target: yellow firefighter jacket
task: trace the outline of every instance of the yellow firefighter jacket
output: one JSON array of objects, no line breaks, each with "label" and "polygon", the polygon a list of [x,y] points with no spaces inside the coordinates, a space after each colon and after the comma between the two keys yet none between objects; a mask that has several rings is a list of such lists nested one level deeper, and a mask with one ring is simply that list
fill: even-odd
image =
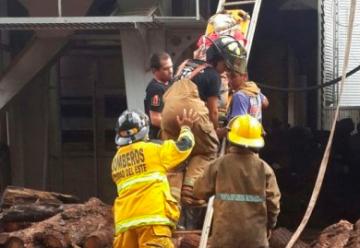
[{"label": "yellow firefighter jacket", "polygon": [[117,186],[118,197],[115,199],[114,208],[115,233],[118,234],[126,231],[131,228],[149,225],[164,225],[175,226],[180,214],[176,201],[171,195],[168,181],[165,173],[176,166],[188,157],[191,152],[194,145],[194,137],[189,127],[182,126],[177,142],[170,140],[159,143],[141,141],[125,146],[119,148],[112,162],[112,177]]}]

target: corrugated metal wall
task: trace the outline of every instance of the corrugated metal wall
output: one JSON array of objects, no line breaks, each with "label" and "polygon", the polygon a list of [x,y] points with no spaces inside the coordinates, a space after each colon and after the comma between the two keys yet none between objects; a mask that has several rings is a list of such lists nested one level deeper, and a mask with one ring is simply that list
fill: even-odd
[{"label": "corrugated metal wall", "polygon": [[[335,78],[342,75],[342,66],[343,66],[347,32],[350,4],[350,0],[321,0],[322,23],[321,42],[321,82],[322,84]],[[360,73],[356,73],[347,79],[345,84],[341,102],[341,106],[339,119],[351,117],[356,124],[359,120],[360,102]],[[324,88],[322,92],[322,106],[321,127],[324,129],[330,129],[331,123],[334,113],[334,107],[338,100],[338,84]],[[358,59],[360,54],[360,24],[360,5],[357,6],[351,51],[349,61],[348,72],[360,64]]]},{"label": "corrugated metal wall", "polygon": [[[335,14],[337,9],[336,5],[336,1],[331,1],[323,0],[322,9],[322,30],[322,58],[322,72],[321,76],[322,84],[335,78],[335,64],[336,60],[334,59],[336,55],[335,44],[337,34],[335,28],[334,30],[335,24],[334,26],[336,16]],[[335,100],[335,93],[334,86],[324,87],[322,94],[322,106],[325,107],[333,105]]]},{"label": "corrugated metal wall", "polygon": [[[349,12],[350,14],[350,0],[341,0],[338,4],[338,29],[339,41],[338,45],[339,55],[338,59],[339,63],[339,75],[342,75],[342,66],[343,68],[345,50],[347,35]],[[341,106],[358,106],[360,109],[360,73],[357,73],[347,79],[345,84],[341,102],[340,101]],[[354,24],[352,43],[349,61],[348,70],[350,70],[356,67],[360,64],[360,25],[360,5],[357,3],[356,10],[356,14]]]}]

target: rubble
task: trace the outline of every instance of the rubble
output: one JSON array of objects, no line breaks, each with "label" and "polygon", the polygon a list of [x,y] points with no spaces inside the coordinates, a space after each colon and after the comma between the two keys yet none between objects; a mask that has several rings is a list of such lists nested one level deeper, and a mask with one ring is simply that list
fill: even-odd
[{"label": "rubble", "polygon": [[81,201],[75,196],[52,192],[48,192],[19,187],[12,186],[8,186],[3,193],[1,198],[0,205],[1,209],[5,209],[15,205],[23,205],[35,203],[38,204],[45,204],[49,205],[58,206],[64,204],[78,203]]},{"label": "rubble", "polygon": [[311,248],[360,248],[360,219],[354,224],[352,224],[346,220],[342,220],[338,222],[338,223],[331,225],[323,230],[317,239],[311,244]]},{"label": "rubble", "polygon": [[[1,198],[0,205],[0,247],[15,248],[28,247],[26,248],[45,247],[56,248],[75,247],[98,248],[112,247],[112,242],[114,233],[113,226],[113,219],[111,206],[105,204],[96,198],[92,198],[83,204],[74,196],[50,192],[39,191],[30,189],[9,186],[4,192]],[[345,220],[342,220],[337,223],[325,228],[316,239],[310,245],[299,239],[293,248],[356,248],[360,247],[360,220],[353,224]],[[197,248],[200,242],[201,230],[187,230],[183,231],[175,231],[173,239],[176,248]],[[292,234],[287,228],[279,227],[273,231],[270,241],[270,248],[284,248],[289,240]]]},{"label": "rubble", "polygon": [[[360,248],[360,218],[354,225],[347,221],[342,220],[337,223],[325,228],[320,234],[316,240],[315,240],[310,244],[308,244],[299,239],[293,247],[294,248]],[[199,247],[201,231],[183,231],[185,232],[174,233],[174,242],[177,248],[195,248]],[[270,248],[285,248],[293,233],[286,228],[280,227],[273,231],[270,241]]]},{"label": "rubble", "polygon": [[[113,236],[113,220],[111,206],[105,204],[96,198],[92,198],[84,203],[66,203],[62,202],[73,202],[74,197],[49,192],[35,191],[28,189],[15,189],[12,187],[4,192],[1,203],[0,225],[3,232],[0,233],[0,247],[7,247],[16,248],[25,247],[29,248],[36,247],[52,247],[56,248],[69,247],[86,247],[90,248],[111,247]],[[36,216],[31,219],[31,214],[27,212],[28,210]],[[23,198],[18,195],[25,195]],[[17,197],[7,197],[10,195]]]},{"label": "rubble", "polygon": [[[285,248],[287,243],[289,242],[291,237],[293,233],[288,230],[288,229],[282,227],[278,227],[280,228],[275,229],[272,234],[269,242],[271,248]],[[309,248],[310,246],[301,240],[298,240],[293,247],[294,248]]]},{"label": "rubble", "polygon": [[[194,231],[176,231],[174,234],[174,241],[175,247],[180,248],[198,248],[200,243],[200,241],[201,231],[197,230],[192,230]],[[270,241],[270,248],[285,248],[286,245],[290,239],[292,235],[292,233],[288,230],[286,228],[280,227],[273,231]],[[310,248],[310,246],[306,243],[300,240],[299,239],[293,247],[294,248]]]}]

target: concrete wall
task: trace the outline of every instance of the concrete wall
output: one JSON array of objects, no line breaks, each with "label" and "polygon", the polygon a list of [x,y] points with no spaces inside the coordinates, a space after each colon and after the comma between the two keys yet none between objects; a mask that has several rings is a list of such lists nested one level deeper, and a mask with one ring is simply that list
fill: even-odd
[{"label": "concrete wall", "polygon": [[128,108],[144,110],[144,105],[143,100],[145,96],[145,90],[148,83],[152,79],[152,74],[149,65],[149,60],[152,54],[152,53],[165,50],[165,33],[163,29],[149,30],[143,33],[141,31],[134,29],[130,30],[122,30],[120,34],[121,38],[122,49],[124,68],[125,83],[126,93],[128,97],[127,102]]}]

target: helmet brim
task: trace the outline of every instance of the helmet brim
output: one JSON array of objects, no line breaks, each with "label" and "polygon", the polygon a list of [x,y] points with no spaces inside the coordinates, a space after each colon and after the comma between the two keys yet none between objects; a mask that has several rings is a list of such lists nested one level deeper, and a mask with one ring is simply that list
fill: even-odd
[{"label": "helmet brim", "polygon": [[248,148],[260,148],[264,147],[265,143],[263,138],[262,137],[255,139],[250,139],[242,137],[240,137],[233,133],[229,132],[228,133],[227,137],[229,142],[235,145],[239,145]]}]

